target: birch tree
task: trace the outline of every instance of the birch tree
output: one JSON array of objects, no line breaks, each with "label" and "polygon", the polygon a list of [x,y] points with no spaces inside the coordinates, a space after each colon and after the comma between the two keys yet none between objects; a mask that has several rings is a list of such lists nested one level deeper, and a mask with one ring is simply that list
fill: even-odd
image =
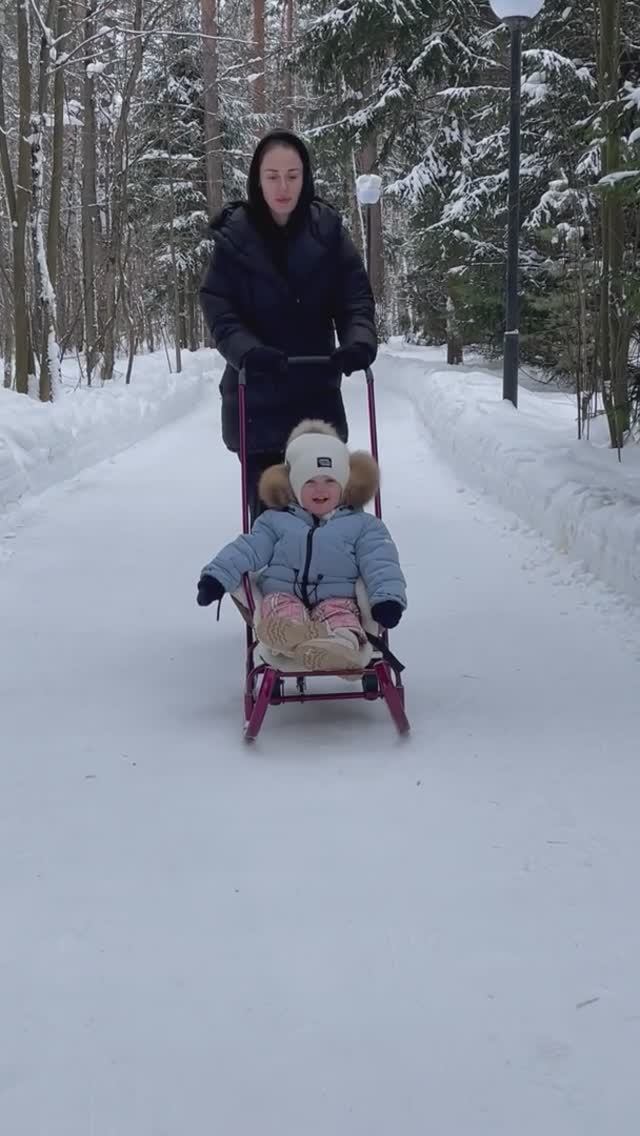
[{"label": "birch tree", "polygon": [[85,2],[83,25],[84,37],[86,41],[84,74],[82,81],[82,170],[81,203],[85,364],[87,381],[91,386],[98,353],[98,335],[96,281],[98,212],[97,195],[97,165],[98,143],[96,124],[95,77],[101,70],[96,54],[96,26],[94,0],[78,0],[78,6]]}]

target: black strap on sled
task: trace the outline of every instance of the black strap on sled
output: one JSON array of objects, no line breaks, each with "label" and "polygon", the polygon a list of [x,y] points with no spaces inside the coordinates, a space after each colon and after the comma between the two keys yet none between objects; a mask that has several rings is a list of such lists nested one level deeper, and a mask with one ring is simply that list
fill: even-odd
[{"label": "black strap on sled", "polygon": [[389,664],[397,674],[401,674],[406,668],[391,651],[384,639],[376,635],[371,634],[367,632],[367,638],[370,643],[382,656],[385,662]]}]

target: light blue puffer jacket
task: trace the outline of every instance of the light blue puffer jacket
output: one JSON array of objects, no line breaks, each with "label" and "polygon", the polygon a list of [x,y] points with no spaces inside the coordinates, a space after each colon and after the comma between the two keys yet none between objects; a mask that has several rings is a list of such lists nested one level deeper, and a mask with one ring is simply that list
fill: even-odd
[{"label": "light blue puffer jacket", "polygon": [[383,522],[360,508],[340,507],[330,517],[318,519],[295,503],[284,510],[269,509],[258,518],[249,535],[242,535],[228,545],[203,569],[203,573],[215,577],[229,593],[239,588],[244,572],[261,573],[258,584],[262,593],[283,592],[297,596],[310,606],[328,598],[345,597],[354,598],[356,579],[362,577],[371,606],[386,600],[394,600],[406,607],[405,579],[400,567],[397,548]]}]

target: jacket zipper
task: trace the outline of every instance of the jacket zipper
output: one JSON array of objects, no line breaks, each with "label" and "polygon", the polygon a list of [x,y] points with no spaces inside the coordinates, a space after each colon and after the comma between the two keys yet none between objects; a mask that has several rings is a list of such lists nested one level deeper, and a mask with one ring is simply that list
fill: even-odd
[{"label": "jacket zipper", "polygon": [[308,533],[307,538],[306,555],[302,578],[300,585],[301,599],[308,611],[312,606],[309,600],[308,590],[309,576],[309,572],[312,555],[313,538],[319,525],[318,517],[314,517],[313,524]]}]

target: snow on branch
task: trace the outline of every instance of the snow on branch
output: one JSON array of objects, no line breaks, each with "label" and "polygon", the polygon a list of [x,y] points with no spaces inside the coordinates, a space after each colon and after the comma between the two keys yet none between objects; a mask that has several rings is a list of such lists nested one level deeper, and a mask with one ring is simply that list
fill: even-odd
[{"label": "snow on branch", "polygon": [[317,35],[353,32],[357,25],[381,15],[389,19],[395,26],[404,26],[419,20],[423,15],[420,4],[415,0],[353,0],[353,3],[340,3],[312,21],[307,30],[307,34]]},{"label": "snow on branch", "polygon": [[428,63],[435,52],[439,52],[444,57],[447,62],[451,62],[447,52],[443,38],[441,34],[433,34],[427,42],[419,54],[411,63],[408,68],[408,74],[413,75],[422,70],[424,66]]},{"label": "snow on branch", "polygon": [[535,48],[523,51],[523,63],[532,65],[549,75],[560,76],[569,76],[575,79],[591,88],[595,88],[596,80],[588,67],[577,63],[560,53],[546,49]]},{"label": "snow on branch", "polygon": [[598,189],[610,190],[620,188],[640,179],[640,170],[619,170],[607,174],[600,178],[596,185]]},{"label": "snow on branch", "polygon": [[434,142],[427,149],[423,158],[412,169],[408,174],[392,183],[388,186],[386,191],[389,195],[408,198],[413,201],[417,200],[424,191],[430,189],[437,189],[447,174],[448,168],[445,162],[438,152]]},{"label": "snow on branch", "polygon": [[474,98],[485,96],[504,98],[509,94],[509,87],[498,87],[492,84],[445,88],[438,92],[439,96],[450,100],[454,102],[460,102],[465,103]]},{"label": "snow on branch", "polygon": [[580,177],[594,178],[598,177],[601,171],[602,164],[599,141],[597,139],[584,153],[576,165],[576,174]]},{"label": "snow on branch", "polygon": [[533,230],[553,223],[555,217],[571,211],[573,215],[577,213],[582,217],[586,217],[587,212],[586,205],[587,199],[586,192],[570,186],[565,178],[560,178],[549,183],[548,189],[543,193],[538,204],[532,211],[524,223],[524,227]]}]

